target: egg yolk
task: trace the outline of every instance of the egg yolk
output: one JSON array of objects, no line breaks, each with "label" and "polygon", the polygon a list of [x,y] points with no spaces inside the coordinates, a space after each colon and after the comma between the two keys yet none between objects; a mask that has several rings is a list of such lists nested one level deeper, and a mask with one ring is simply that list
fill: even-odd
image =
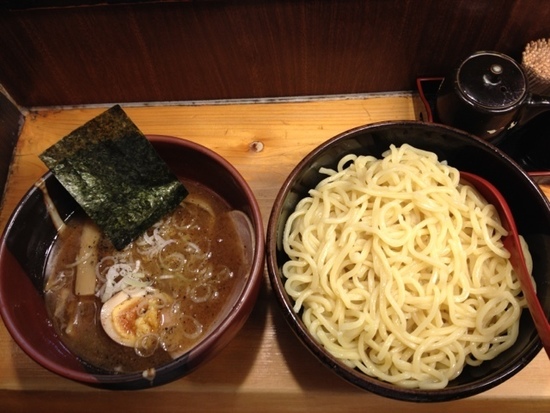
[{"label": "egg yolk", "polygon": [[148,299],[148,297],[133,297],[125,301],[113,308],[112,315],[113,327],[116,332],[124,341],[130,345],[135,344],[136,339],[147,334],[157,332],[159,328],[160,320],[160,311],[157,299]]}]

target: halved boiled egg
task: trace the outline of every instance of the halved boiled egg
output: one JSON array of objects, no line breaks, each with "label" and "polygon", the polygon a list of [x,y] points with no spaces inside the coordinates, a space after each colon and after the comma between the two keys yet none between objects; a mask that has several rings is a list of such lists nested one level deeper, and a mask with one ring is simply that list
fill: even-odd
[{"label": "halved boiled egg", "polygon": [[121,291],[104,303],[101,309],[100,316],[101,323],[108,336],[116,342],[125,346],[137,348],[138,341],[145,337],[152,335],[158,336],[162,322],[162,309],[165,308],[171,299],[166,294],[152,293],[142,289],[131,291]]}]

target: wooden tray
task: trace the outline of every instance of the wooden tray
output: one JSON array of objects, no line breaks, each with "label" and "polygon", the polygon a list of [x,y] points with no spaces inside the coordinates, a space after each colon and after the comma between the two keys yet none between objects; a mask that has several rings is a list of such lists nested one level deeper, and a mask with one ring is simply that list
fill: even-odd
[{"label": "wooden tray", "polygon": [[[267,276],[253,314],[236,338],[214,359],[191,374],[175,382],[157,388],[135,392],[117,392],[95,389],[60,378],[36,364],[20,350],[0,322],[0,412],[46,411],[51,412],[123,411],[140,412],[265,412],[356,411],[446,412],[550,412],[550,364],[543,353],[510,380],[487,392],[471,398],[444,404],[413,404],[386,399],[355,388],[319,364],[287,327],[272,296]],[[229,104],[125,107],[126,111],[144,133],[172,135],[198,142],[214,150],[234,164],[249,183],[259,201],[266,226],[273,200],[284,180],[299,160],[320,143],[343,131],[364,124],[387,120],[425,119],[422,101],[415,95],[357,96],[271,103],[247,102]],[[0,216],[0,231],[4,227],[11,212],[27,190],[46,170],[37,155],[69,132],[103,111],[106,107],[39,110],[28,112],[16,150]]]}]

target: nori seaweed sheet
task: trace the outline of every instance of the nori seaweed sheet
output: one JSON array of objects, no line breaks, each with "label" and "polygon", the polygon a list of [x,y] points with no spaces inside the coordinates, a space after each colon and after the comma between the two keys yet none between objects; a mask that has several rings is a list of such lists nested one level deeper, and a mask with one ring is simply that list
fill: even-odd
[{"label": "nori seaweed sheet", "polygon": [[169,169],[166,163],[162,160],[144,135],[131,120],[119,105],[115,105],[75,130],[42,153],[39,157],[89,216],[107,236],[116,248],[121,250],[179,204],[189,194],[185,187]]}]

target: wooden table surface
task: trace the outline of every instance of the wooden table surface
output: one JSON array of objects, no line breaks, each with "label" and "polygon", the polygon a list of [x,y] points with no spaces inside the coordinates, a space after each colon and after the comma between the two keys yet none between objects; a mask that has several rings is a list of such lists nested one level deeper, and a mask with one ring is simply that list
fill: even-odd
[{"label": "wooden table surface", "polygon": [[[35,363],[20,350],[0,322],[0,412],[26,412],[39,410],[46,412],[99,412],[108,408],[114,412],[265,412],[287,411],[291,412],[328,411],[473,412],[550,412],[550,363],[543,352],[513,378],[493,389],[471,398],[446,403],[418,404],[390,400],[353,387],[319,364],[291,332],[278,310],[266,273],[258,301],[250,318],[237,336],[220,354],[193,373],[167,385],[140,391],[112,391],[96,389],[58,377]],[[200,105],[161,105],[125,107],[126,111],[144,133],[171,135],[198,142],[214,150],[234,164],[251,186],[260,204],[266,227],[273,200],[284,180],[301,158],[323,141],[345,130],[364,124],[387,120],[419,119],[423,110],[416,96],[402,95],[350,97],[289,102],[265,102]],[[0,214],[0,231],[4,228],[8,218],[17,203],[28,189],[46,170],[37,155],[65,135],[104,110],[106,107],[68,108],[31,111],[27,115],[17,147]],[[264,145],[261,151],[255,150],[257,141]]]}]

